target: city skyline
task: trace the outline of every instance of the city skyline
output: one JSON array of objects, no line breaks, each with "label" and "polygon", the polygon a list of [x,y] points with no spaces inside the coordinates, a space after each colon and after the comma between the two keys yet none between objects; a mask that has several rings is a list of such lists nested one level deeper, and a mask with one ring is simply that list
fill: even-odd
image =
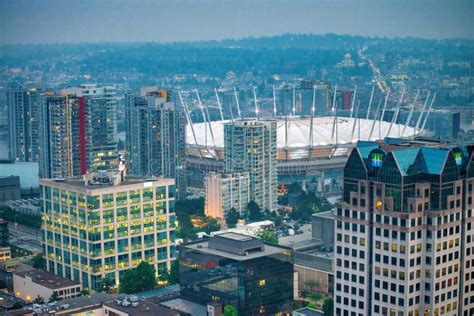
[{"label": "city skyline", "polygon": [[302,0],[295,3],[287,0],[271,1],[252,1],[246,0],[237,2],[208,0],[202,1],[183,0],[179,1],[162,0],[157,2],[147,1],[132,2],[124,1],[60,1],[56,0],[38,1],[17,1],[1,0],[0,5],[1,27],[0,44],[27,43],[135,42],[172,42],[217,40],[269,36],[290,33],[326,34],[330,33],[379,37],[415,37],[435,39],[454,38],[474,39],[474,26],[471,18],[474,14],[474,5],[468,0],[376,1],[325,0],[315,1]]}]

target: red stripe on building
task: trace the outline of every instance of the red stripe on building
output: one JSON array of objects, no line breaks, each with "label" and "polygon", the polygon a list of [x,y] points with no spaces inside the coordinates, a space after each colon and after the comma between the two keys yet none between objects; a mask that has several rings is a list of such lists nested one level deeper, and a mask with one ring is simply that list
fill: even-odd
[{"label": "red stripe on building", "polygon": [[80,136],[79,134],[80,140],[80,166],[81,174],[85,175],[87,171],[86,164],[86,142],[85,121],[85,110],[84,97],[79,97],[79,130]]}]

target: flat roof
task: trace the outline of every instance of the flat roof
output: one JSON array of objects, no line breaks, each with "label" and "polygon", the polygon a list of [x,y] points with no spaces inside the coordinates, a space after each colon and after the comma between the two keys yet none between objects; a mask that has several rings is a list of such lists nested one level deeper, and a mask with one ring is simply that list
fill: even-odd
[{"label": "flat roof", "polygon": [[103,292],[99,292],[94,294],[86,296],[82,296],[70,299],[60,301],[60,304],[57,305],[67,305],[68,303],[69,307],[68,310],[74,310],[78,309],[89,308],[92,306],[101,305],[106,302],[114,300],[117,296]]},{"label": "flat roof", "polygon": [[82,285],[78,282],[68,279],[62,277],[46,271],[34,269],[21,272],[14,272],[14,274],[18,276],[23,278],[30,277],[33,283],[43,286],[50,289],[54,290],[76,286],[80,286]]},{"label": "flat roof", "polygon": [[168,185],[173,184],[174,180],[166,178],[147,179],[140,177],[125,177],[124,181],[116,185],[112,183],[108,184],[93,184],[95,185],[88,184],[81,178],[69,178],[60,180],[48,179],[40,179],[40,183],[52,186],[66,189],[70,189],[97,190],[106,189],[117,188],[141,184],[146,188],[146,183],[160,183],[164,185]]},{"label": "flat roof", "polygon": [[229,232],[227,233],[220,234],[215,236],[217,236],[228,239],[239,241],[249,241],[255,239],[253,237],[245,235],[232,232]]},{"label": "flat roof", "polygon": [[290,248],[279,246],[267,244],[264,245],[264,250],[261,251],[251,252],[246,255],[240,255],[220,250],[209,248],[208,240],[203,241],[189,244],[183,246],[190,249],[200,252],[219,256],[231,259],[238,261],[244,261],[271,255],[280,253],[284,251],[292,251],[292,249]]},{"label": "flat roof", "polygon": [[152,315],[169,316],[179,316],[179,312],[170,309],[151,302],[147,300],[140,299],[138,302],[138,306],[135,307],[131,306],[127,306],[127,307],[120,305],[115,301],[105,302],[104,306],[123,312],[130,316]]},{"label": "flat roof", "polygon": [[207,306],[205,306],[192,302],[179,298],[168,301],[167,301],[160,303],[162,305],[177,311],[189,314],[195,316],[207,316]]}]

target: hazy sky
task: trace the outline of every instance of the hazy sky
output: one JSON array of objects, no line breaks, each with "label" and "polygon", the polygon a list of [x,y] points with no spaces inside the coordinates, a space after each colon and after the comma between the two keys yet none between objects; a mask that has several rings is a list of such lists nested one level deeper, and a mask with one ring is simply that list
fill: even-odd
[{"label": "hazy sky", "polygon": [[474,0],[154,0],[0,0],[0,43],[82,42],[167,41],[203,40],[272,35],[287,33],[311,33],[320,34],[329,33],[376,36],[411,36],[429,38],[474,38]]}]

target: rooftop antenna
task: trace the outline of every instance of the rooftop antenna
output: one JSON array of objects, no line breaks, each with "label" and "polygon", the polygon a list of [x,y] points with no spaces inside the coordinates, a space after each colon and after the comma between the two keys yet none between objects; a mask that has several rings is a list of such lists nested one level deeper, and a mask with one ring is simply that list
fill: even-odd
[{"label": "rooftop antenna", "polygon": [[[199,94],[198,89],[195,89],[195,92],[197,97],[198,103],[201,109],[203,115],[204,121],[205,124],[207,122],[209,129],[213,146],[215,147],[215,143],[214,136],[211,123],[208,109],[207,104],[203,106],[203,104],[201,101],[200,95]],[[207,133],[206,135],[206,147],[207,145]],[[206,115],[204,114],[207,114],[207,118],[206,120]]]},{"label": "rooftop antenna", "polygon": [[373,86],[369,102],[369,104],[366,116],[366,120],[370,119],[369,118],[371,107],[373,99],[375,89],[375,85],[373,85]]},{"label": "rooftop antenna", "polygon": [[355,102],[357,90],[357,85],[355,85],[354,89],[354,93],[353,95],[351,107],[350,118],[354,117],[353,116],[353,113]]},{"label": "rooftop antenna", "polygon": [[275,86],[273,86],[273,113],[275,118],[277,115],[277,111],[276,96]]},{"label": "rooftop antenna", "polygon": [[253,86],[253,92],[255,108],[255,113],[258,121],[260,117],[259,113],[259,109],[257,99],[256,92],[256,88],[257,87]]},{"label": "rooftop antenna", "polygon": [[374,130],[375,125],[377,121],[377,117],[379,113],[382,101],[382,98],[380,98],[378,104],[378,105],[374,114],[374,116],[371,129],[369,135],[368,139],[366,140],[371,140],[372,135]]},{"label": "rooftop antenna", "polygon": [[423,114],[424,114],[428,101],[430,97],[431,91],[428,91],[428,93],[424,103],[423,106],[421,113],[419,115],[415,129],[415,133],[416,133],[420,126]]},{"label": "rooftop antenna", "polygon": [[[187,109],[187,104],[185,103],[180,90],[178,90],[178,92],[179,98],[185,112],[185,116],[188,124],[190,126],[195,144],[196,145],[198,145],[196,134],[193,125],[192,120],[189,114],[188,107]],[[202,157],[200,150],[199,153],[200,157]]]},{"label": "rooftop antenna", "polygon": [[406,129],[410,122],[411,121],[414,110],[414,108],[416,104],[420,90],[418,89],[413,102],[408,116],[401,134],[403,138],[403,136],[405,133]]},{"label": "rooftop antenna", "polygon": [[217,103],[219,109],[221,120],[222,121],[224,121],[224,117],[223,112],[222,105],[220,101],[217,88],[214,88],[215,92]]},{"label": "rooftop antenna", "polygon": [[437,92],[435,92],[433,96],[427,113],[425,118],[421,129],[421,133],[423,133],[429,116],[431,112],[436,96]]},{"label": "rooftop antenna", "polygon": [[386,108],[388,101],[388,100],[390,93],[390,88],[388,88],[384,104],[383,109],[381,115],[381,117],[379,119],[379,139],[381,139],[381,125],[385,114]]},{"label": "rooftop antenna", "polygon": [[236,88],[235,86],[234,89],[234,94],[236,102],[236,104],[238,112],[238,117],[241,119],[243,119],[240,108],[240,105],[238,95]]},{"label": "rooftop antenna", "polygon": [[391,123],[389,127],[388,131],[386,135],[386,137],[389,137],[392,129],[393,124],[395,123],[398,118],[400,109],[401,103],[405,94],[405,91],[403,91],[398,102],[396,106],[396,109],[391,121]]},{"label": "rooftop antenna", "polygon": [[313,95],[311,111],[310,126],[309,144],[311,150],[313,146],[313,124],[314,116],[316,108],[316,85],[313,85]]}]

